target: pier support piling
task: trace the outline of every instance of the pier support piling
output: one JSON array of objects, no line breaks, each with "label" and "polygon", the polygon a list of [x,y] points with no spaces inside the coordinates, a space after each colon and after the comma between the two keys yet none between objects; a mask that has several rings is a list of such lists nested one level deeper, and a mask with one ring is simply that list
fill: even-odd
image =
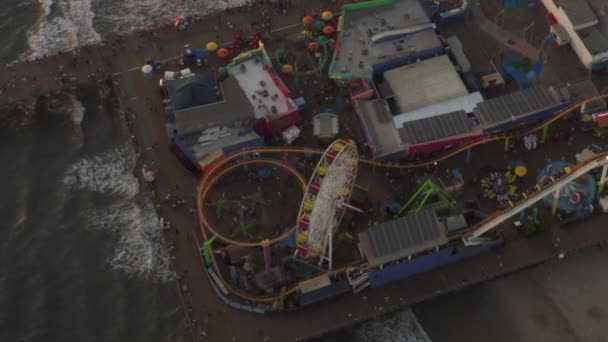
[{"label": "pier support piling", "polygon": [[552,213],[554,216],[557,212],[558,207],[559,203],[561,189],[559,189],[554,192],[554,198],[552,208]]},{"label": "pier support piling", "polygon": [[605,189],[605,184],[608,179],[608,165],[604,165],[602,169],[602,171],[600,179],[598,186],[598,195],[601,195]]},{"label": "pier support piling", "polygon": [[268,239],[267,239],[262,242],[265,269],[265,273],[267,276],[270,275],[271,271],[271,258],[270,247],[270,243]]}]

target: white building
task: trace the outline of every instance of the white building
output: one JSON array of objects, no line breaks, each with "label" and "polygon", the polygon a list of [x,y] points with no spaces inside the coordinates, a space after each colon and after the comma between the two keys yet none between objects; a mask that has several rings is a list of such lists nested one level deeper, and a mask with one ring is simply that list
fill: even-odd
[{"label": "white building", "polygon": [[564,45],[569,43],[578,56],[585,67],[591,70],[602,69],[608,67],[608,0],[541,0],[549,13],[557,20],[558,24],[551,27],[551,31],[557,36],[558,42]]}]

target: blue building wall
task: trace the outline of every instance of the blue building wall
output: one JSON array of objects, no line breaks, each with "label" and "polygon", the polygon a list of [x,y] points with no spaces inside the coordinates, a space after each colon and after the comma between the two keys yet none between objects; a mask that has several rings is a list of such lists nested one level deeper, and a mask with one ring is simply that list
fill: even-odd
[{"label": "blue building wall", "polygon": [[592,71],[597,71],[604,70],[608,68],[608,60],[604,61],[602,61],[594,63],[592,63],[591,67]]},{"label": "blue building wall", "polygon": [[437,268],[444,265],[487,252],[494,248],[503,244],[501,240],[490,244],[474,247],[469,247],[455,253],[454,247],[447,247],[437,252],[417,257],[409,261],[404,261],[398,264],[394,264],[383,268],[384,269],[370,271],[369,276],[370,284],[372,288],[382,286],[395,281]]},{"label": "blue building wall", "polygon": [[181,137],[177,136],[173,138],[175,144],[178,148],[197,169],[201,169],[198,161],[192,150]]},{"label": "blue building wall", "polygon": [[537,112],[519,117],[515,120],[502,123],[491,127],[484,130],[484,132],[491,132],[508,130],[515,127],[523,124],[529,122],[544,120],[550,117],[571,105],[571,101],[568,101],[563,103],[547,109]]},{"label": "blue building wall", "polygon": [[222,149],[224,153],[228,154],[236,152],[245,149],[263,146],[264,142],[263,138],[259,137],[255,138],[237,144],[226,146]]},{"label": "blue building wall", "polygon": [[395,161],[405,157],[407,149],[405,147],[403,150],[397,151],[387,155],[377,158],[378,160],[387,161]]},{"label": "blue building wall", "polygon": [[374,77],[381,77],[383,73],[389,70],[405,65],[412,63],[419,59],[422,60],[430,58],[444,53],[444,47],[440,44],[433,48],[421,51],[386,61],[381,63],[375,64],[372,67]]}]

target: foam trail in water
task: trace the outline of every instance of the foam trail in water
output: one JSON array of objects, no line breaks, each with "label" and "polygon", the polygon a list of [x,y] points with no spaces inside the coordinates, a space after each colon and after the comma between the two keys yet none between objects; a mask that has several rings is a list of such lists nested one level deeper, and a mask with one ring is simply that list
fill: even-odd
[{"label": "foam trail in water", "polygon": [[84,118],[84,116],[86,109],[82,103],[77,99],[74,97],[73,101],[72,118],[73,121],[76,126],[80,127],[81,123]]},{"label": "foam trail in water", "polygon": [[104,32],[108,32],[121,33],[144,29],[173,21],[178,16],[185,16],[202,15],[216,11],[239,6],[246,4],[248,0],[178,0],[174,1],[156,0],[103,1],[99,0],[95,2],[95,12],[100,22],[103,22]]},{"label": "foam trail in water", "polygon": [[121,146],[90,157],[86,157],[75,163],[68,168],[64,177],[64,183],[75,188],[83,190],[87,190],[104,194],[119,195],[131,199],[139,192],[139,183],[136,177],[132,173],[134,165],[134,155],[132,146],[125,144]]},{"label": "foam trail in water", "polygon": [[52,13],[53,0],[38,0],[44,12],[47,17]]},{"label": "foam trail in water", "polygon": [[409,309],[400,312],[389,318],[381,320],[373,320],[365,323],[356,329],[354,342],[383,342],[387,341],[398,342],[432,342],[422,327],[418,322],[413,312]]}]

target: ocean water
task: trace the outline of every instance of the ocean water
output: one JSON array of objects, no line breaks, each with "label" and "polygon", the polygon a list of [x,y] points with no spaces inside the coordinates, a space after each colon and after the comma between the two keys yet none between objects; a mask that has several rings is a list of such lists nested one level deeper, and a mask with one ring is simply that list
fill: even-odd
[{"label": "ocean water", "polygon": [[127,134],[112,104],[91,87],[76,94],[38,100],[33,124],[25,128],[3,130],[0,135],[0,172],[3,182],[0,200],[0,213],[4,223],[0,232],[0,304],[3,308],[0,314],[0,341],[168,341],[179,341],[183,335],[184,314],[179,303],[167,252],[164,247],[153,207],[139,190],[139,181],[131,174],[136,159]]},{"label": "ocean water", "polygon": [[[135,155],[123,123],[117,116],[114,108],[91,88],[69,96],[39,100],[32,126],[0,131],[0,161],[3,184],[0,193],[0,213],[5,223],[0,228],[0,328],[0,341],[186,341],[184,316],[176,292],[168,255],[163,245],[153,207],[140,191],[138,181],[133,174]],[[116,34],[163,24],[180,15],[202,14],[242,4],[247,0],[2,0],[0,4],[0,63],[5,64],[28,58],[43,56],[93,43]],[[425,342],[430,341],[411,311],[407,310],[384,319],[369,322],[349,331],[339,331],[320,340],[325,341],[388,341]]]}]

